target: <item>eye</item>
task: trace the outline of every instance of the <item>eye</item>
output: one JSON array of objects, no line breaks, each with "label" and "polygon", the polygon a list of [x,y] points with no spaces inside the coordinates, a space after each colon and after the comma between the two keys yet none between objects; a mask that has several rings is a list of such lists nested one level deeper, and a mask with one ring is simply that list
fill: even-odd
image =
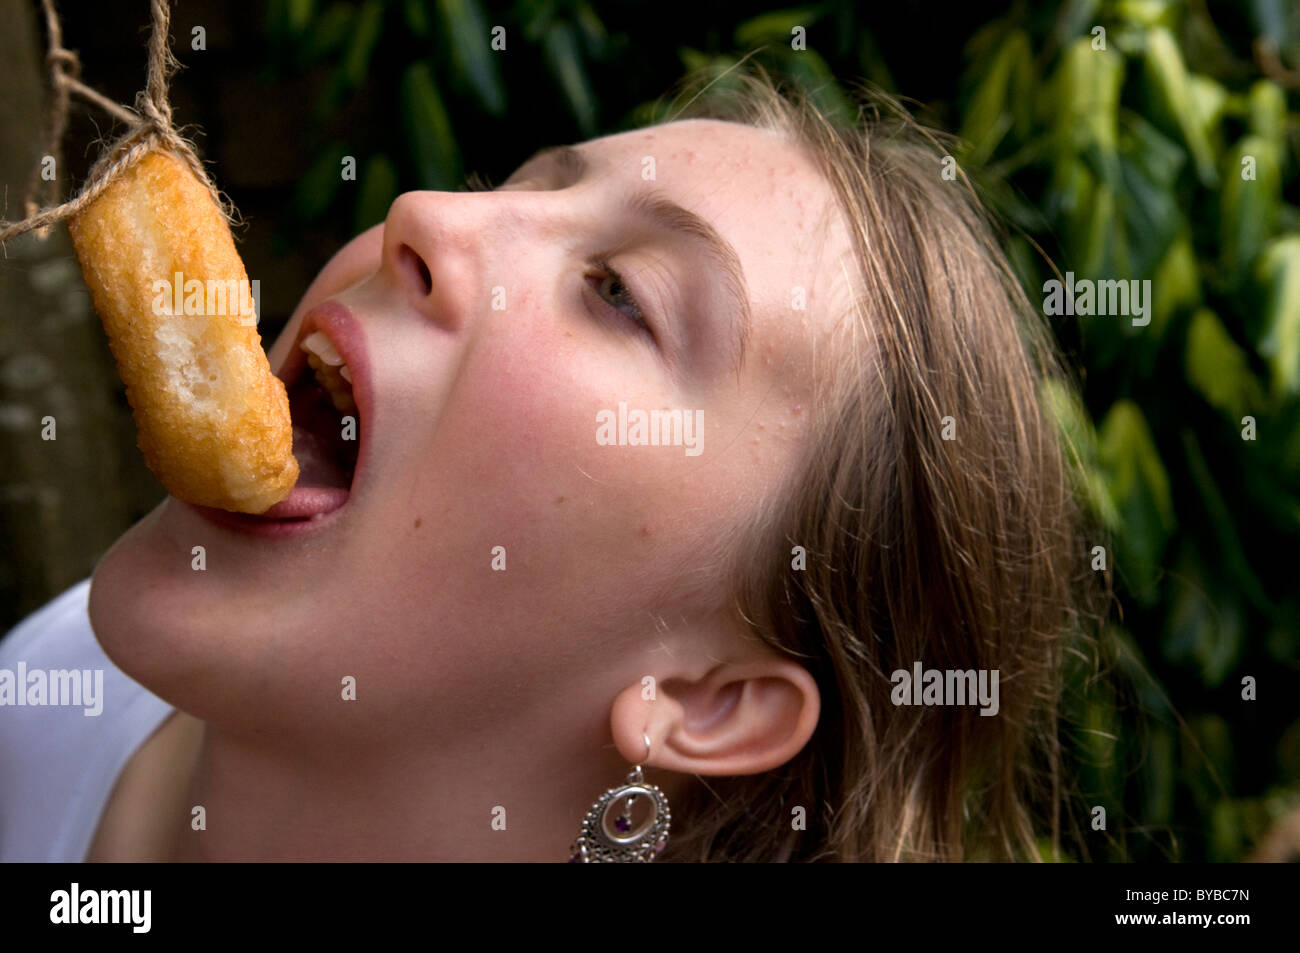
[{"label": "eye", "polygon": [[615,309],[647,332],[652,331],[637,300],[619,272],[607,260],[599,259],[592,263],[598,272],[586,276],[596,289],[597,293]]}]

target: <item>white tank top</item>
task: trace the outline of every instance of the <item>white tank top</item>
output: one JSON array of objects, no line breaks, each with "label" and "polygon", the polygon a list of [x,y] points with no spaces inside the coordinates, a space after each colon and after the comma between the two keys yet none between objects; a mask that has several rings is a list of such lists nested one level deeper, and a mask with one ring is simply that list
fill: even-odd
[{"label": "white tank top", "polygon": [[83,862],[113,787],[132,755],[175,710],[129,677],[110,661],[93,636],[88,617],[90,582],[87,578],[20,622],[0,642],[0,862]]}]

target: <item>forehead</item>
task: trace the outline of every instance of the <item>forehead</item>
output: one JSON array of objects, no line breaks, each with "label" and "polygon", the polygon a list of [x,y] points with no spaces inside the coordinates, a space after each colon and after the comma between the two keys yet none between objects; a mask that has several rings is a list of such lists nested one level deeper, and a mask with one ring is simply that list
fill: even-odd
[{"label": "forehead", "polygon": [[827,322],[847,301],[848,233],[830,187],[810,157],[801,148],[774,131],[718,120],[692,118],[588,141],[578,147],[591,164],[593,177],[625,179],[630,188],[653,188],[669,194],[673,200],[706,218],[736,250],[748,283],[754,319],[753,344],[770,365],[778,348],[787,359],[812,346],[812,339],[827,329]]},{"label": "forehead", "polygon": [[584,142],[579,148],[603,174],[624,175],[669,192],[676,201],[705,216],[723,233],[757,228],[758,247],[768,250],[782,249],[787,256],[791,245],[825,233],[829,222],[831,192],[818,170],[800,148],[776,132],[737,123],[693,118]]}]

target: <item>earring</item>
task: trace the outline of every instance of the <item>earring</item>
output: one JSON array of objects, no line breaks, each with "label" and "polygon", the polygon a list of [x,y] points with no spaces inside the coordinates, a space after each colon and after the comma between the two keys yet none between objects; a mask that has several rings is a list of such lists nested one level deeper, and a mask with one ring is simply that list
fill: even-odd
[{"label": "earring", "polygon": [[[667,799],[661,789],[644,781],[642,769],[650,754],[650,738],[643,733],[647,753],[641,764],[635,764],[623,785],[606,791],[593,805],[584,817],[579,835],[572,846],[569,862],[651,862],[665,848],[670,826],[670,812]],[[632,809],[638,797],[648,798],[652,812],[636,829],[632,830]],[[621,808],[611,824],[610,815],[621,801]]]}]

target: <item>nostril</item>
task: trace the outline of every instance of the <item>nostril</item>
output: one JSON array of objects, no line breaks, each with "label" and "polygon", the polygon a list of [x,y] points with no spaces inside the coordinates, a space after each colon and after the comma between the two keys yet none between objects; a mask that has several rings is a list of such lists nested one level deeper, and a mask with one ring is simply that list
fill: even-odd
[{"label": "nostril", "polygon": [[430,270],[422,257],[415,252],[409,245],[403,244],[399,250],[399,257],[404,268],[408,268],[417,275],[423,289],[423,293],[426,297],[432,290],[432,282]]}]

